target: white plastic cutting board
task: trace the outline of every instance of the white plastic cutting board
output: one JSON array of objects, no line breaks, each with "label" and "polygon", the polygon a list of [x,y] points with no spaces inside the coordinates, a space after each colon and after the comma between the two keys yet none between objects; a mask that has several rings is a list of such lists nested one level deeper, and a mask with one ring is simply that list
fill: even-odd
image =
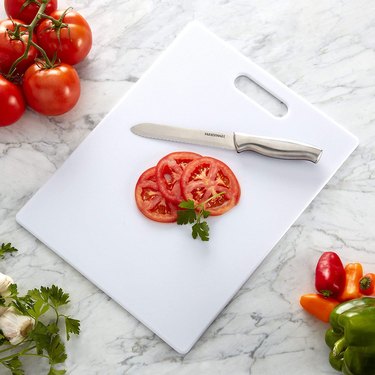
[{"label": "white plastic cutting board", "polygon": [[[63,165],[33,197],[17,215],[18,222],[84,275],[180,353],[188,352],[201,335],[269,252],[356,147],[357,139],[253,63],[216,37],[195,21],[188,26],[159,59],[73,153]],[[134,202],[134,188],[139,175],[167,153],[181,150],[192,151],[217,158],[229,165],[238,178],[243,192],[239,205],[221,217],[209,217],[211,239],[208,243],[192,239],[189,227],[152,222],[139,213]],[[140,122],[151,122],[212,130],[248,132],[253,134],[294,139],[321,147],[325,151],[318,165],[309,162],[277,160],[250,153],[238,154],[230,151],[147,139],[132,134],[128,128]],[[247,75],[288,105],[288,114],[281,118],[274,117],[236,89],[234,82],[239,75]]]}]

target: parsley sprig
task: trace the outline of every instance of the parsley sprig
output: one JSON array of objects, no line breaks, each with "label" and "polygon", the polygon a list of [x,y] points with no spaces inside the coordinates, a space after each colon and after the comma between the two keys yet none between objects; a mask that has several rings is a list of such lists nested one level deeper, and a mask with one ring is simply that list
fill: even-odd
[{"label": "parsley sprig", "polygon": [[21,342],[14,345],[5,337],[4,332],[0,331],[0,364],[9,369],[12,375],[24,375],[25,373],[21,359],[25,357],[36,357],[43,358],[49,362],[49,370],[48,375],[62,375],[66,373],[66,370],[60,368],[67,358],[63,335],[63,331],[68,342],[72,334],[77,335],[80,333],[80,321],[62,313],[62,309],[69,304],[69,294],[64,292],[61,288],[55,285],[48,287],[43,286],[30,290],[24,295],[19,295],[17,284],[11,284],[8,289],[7,293],[0,297],[0,308],[7,308],[19,315],[29,317],[34,321],[33,327]]},{"label": "parsley sprig", "polygon": [[2,243],[1,247],[0,248],[0,259],[2,259],[4,258],[6,254],[10,254],[19,251],[10,244],[12,243]]},{"label": "parsley sprig", "polygon": [[177,224],[180,225],[192,224],[192,236],[195,240],[198,236],[203,241],[209,241],[209,227],[207,222],[203,220],[210,216],[210,212],[205,209],[206,204],[224,194],[226,192],[221,192],[212,196],[208,199],[200,204],[196,204],[193,200],[182,201],[178,206],[183,209],[177,211]]}]

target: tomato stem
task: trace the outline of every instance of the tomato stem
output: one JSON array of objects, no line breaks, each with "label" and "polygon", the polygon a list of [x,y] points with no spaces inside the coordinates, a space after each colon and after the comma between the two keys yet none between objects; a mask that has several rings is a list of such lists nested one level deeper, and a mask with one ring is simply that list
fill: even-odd
[{"label": "tomato stem", "polygon": [[43,57],[46,63],[46,68],[52,68],[54,64],[51,62],[43,48],[42,48],[37,44],[35,42],[31,41],[30,45],[31,45],[39,51]]},{"label": "tomato stem", "polygon": [[[68,27],[68,24],[67,24],[63,22],[62,21],[63,18],[61,16],[58,20],[49,15],[45,14],[41,14],[41,18],[50,20],[53,24],[53,27],[50,28],[57,28]],[[64,15],[65,17],[65,13],[64,11]],[[70,9],[69,7],[68,9]]]},{"label": "tomato stem", "polygon": [[23,27],[27,29],[28,33],[28,40],[25,49],[24,53],[18,58],[14,61],[9,70],[7,75],[5,76],[7,79],[11,79],[15,71],[18,64],[23,60],[27,58],[31,45],[38,50],[44,58],[46,63],[46,67],[53,67],[53,64],[48,57],[45,51],[37,44],[32,40],[33,36],[34,30],[39,20],[41,19],[50,0],[41,0],[39,9],[32,22],[28,25],[20,24],[15,22],[15,29],[12,33],[12,37],[17,39],[21,39],[20,34],[20,28]]},{"label": "tomato stem", "polygon": [[214,194],[214,195],[209,198],[205,201],[200,204],[201,205],[204,207],[207,203],[213,199],[214,199],[226,193],[223,190],[222,192]]},{"label": "tomato stem", "polygon": [[202,216],[211,214],[207,211],[205,209],[205,205],[212,200],[226,193],[224,192],[219,192],[221,193],[217,193],[212,196],[205,201],[199,204],[198,204],[196,208],[200,211],[198,211],[197,219],[197,223],[200,223],[201,221]]}]

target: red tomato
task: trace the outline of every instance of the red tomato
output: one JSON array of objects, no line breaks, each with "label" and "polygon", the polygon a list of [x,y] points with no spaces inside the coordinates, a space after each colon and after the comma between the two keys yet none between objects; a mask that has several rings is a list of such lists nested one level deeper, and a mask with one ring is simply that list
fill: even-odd
[{"label": "red tomato", "polygon": [[180,182],[182,194],[186,200],[193,200],[196,204],[200,204],[206,201],[211,197],[218,193],[224,192],[224,194],[211,200],[205,205],[205,209],[209,211],[214,216],[221,215],[229,210],[238,203],[240,196],[240,187],[236,177],[230,168],[225,164],[219,160],[209,157],[203,157],[192,161],[186,166],[181,176]]},{"label": "red tomato", "polygon": [[25,110],[25,104],[21,89],[17,86],[0,75],[0,126],[6,126],[11,124],[17,121],[23,114]]},{"label": "red tomato", "polygon": [[[14,61],[19,57],[25,52],[26,45],[29,38],[28,34],[25,28],[20,28],[20,32],[21,31],[26,33],[21,37],[21,40],[12,39],[7,30],[14,31],[15,29],[15,23],[22,23],[22,21],[15,19],[11,20],[7,19],[0,22],[0,72],[7,74]],[[26,59],[20,62],[17,66],[17,72],[22,73],[33,63],[38,54],[38,52],[35,48],[31,46]],[[37,42],[36,41],[36,37],[33,37],[33,41]]]},{"label": "red tomato", "polygon": [[[73,65],[77,64],[85,58],[91,49],[92,43],[92,35],[90,27],[84,18],[78,13],[74,11],[68,11],[61,21],[69,26],[67,27],[56,28],[51,20],[47,19],[43,20],[37,27],[37,33],[38,43],[46,52],[49,58],[52,58],[57,51],[57,57],[63,62]],[[57,20],[63,15],[64,11],[58,10],[49,15]]]},{"label": "red tomato", "polygon": [[52,68],[45,68],[36,63],[26,70],[23,80],[23,89],[27,103],[31,108],[40,113],[46,115],[59,115],[68,111],[74,107],[78,100],[80,95],[80,83],[78,75],[75,69],[70,65],[62,63]]},{"label": "red tomato", "polygon": [[138,179],[135,190],[135,197],[137,206],[142,213],[149,219],[159,222],[175,222],[177,219],[177,207],[174,203],[169,202],[163,197],[158,188],[156,180],[156,168],[152,167],[144,172]]},{"label": "red tomato", "polygon": [[202,156],[196,153],[188,152],[174,152],[163,157],[158,163],[156,167],[156,176],[159,189],[162,195],[170,201],[174,203],[179,204],[183,199],[180,186],[180,178],[183,171],[188,164],[193,160]]},{"label": "red tomato", "polygon": [[[38,11],[40,6],[38,2],[29,2],[29,4],[24,7],[25,0],[4,0],[4,7],[8,17],[13,18],[19,19],[23,21],[23,23],[30,24],[33,20]],[[57,9],[57,0],[50,0],[46,7],[45,13],[48,14]]]}]

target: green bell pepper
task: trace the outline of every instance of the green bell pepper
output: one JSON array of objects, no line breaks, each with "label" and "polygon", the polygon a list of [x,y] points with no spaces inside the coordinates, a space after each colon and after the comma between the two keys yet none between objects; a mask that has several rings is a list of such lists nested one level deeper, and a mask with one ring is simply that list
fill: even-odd
[{"label": "green bell pepper", "polygon": [[332,350],[329,356],[329,360],[332,367],[346,375],[375,375],[375,298],[365,297],[345,302],[337,306],[330,315],[330,320],[331,328],[326,331],[325,340],[327,344]]}]

